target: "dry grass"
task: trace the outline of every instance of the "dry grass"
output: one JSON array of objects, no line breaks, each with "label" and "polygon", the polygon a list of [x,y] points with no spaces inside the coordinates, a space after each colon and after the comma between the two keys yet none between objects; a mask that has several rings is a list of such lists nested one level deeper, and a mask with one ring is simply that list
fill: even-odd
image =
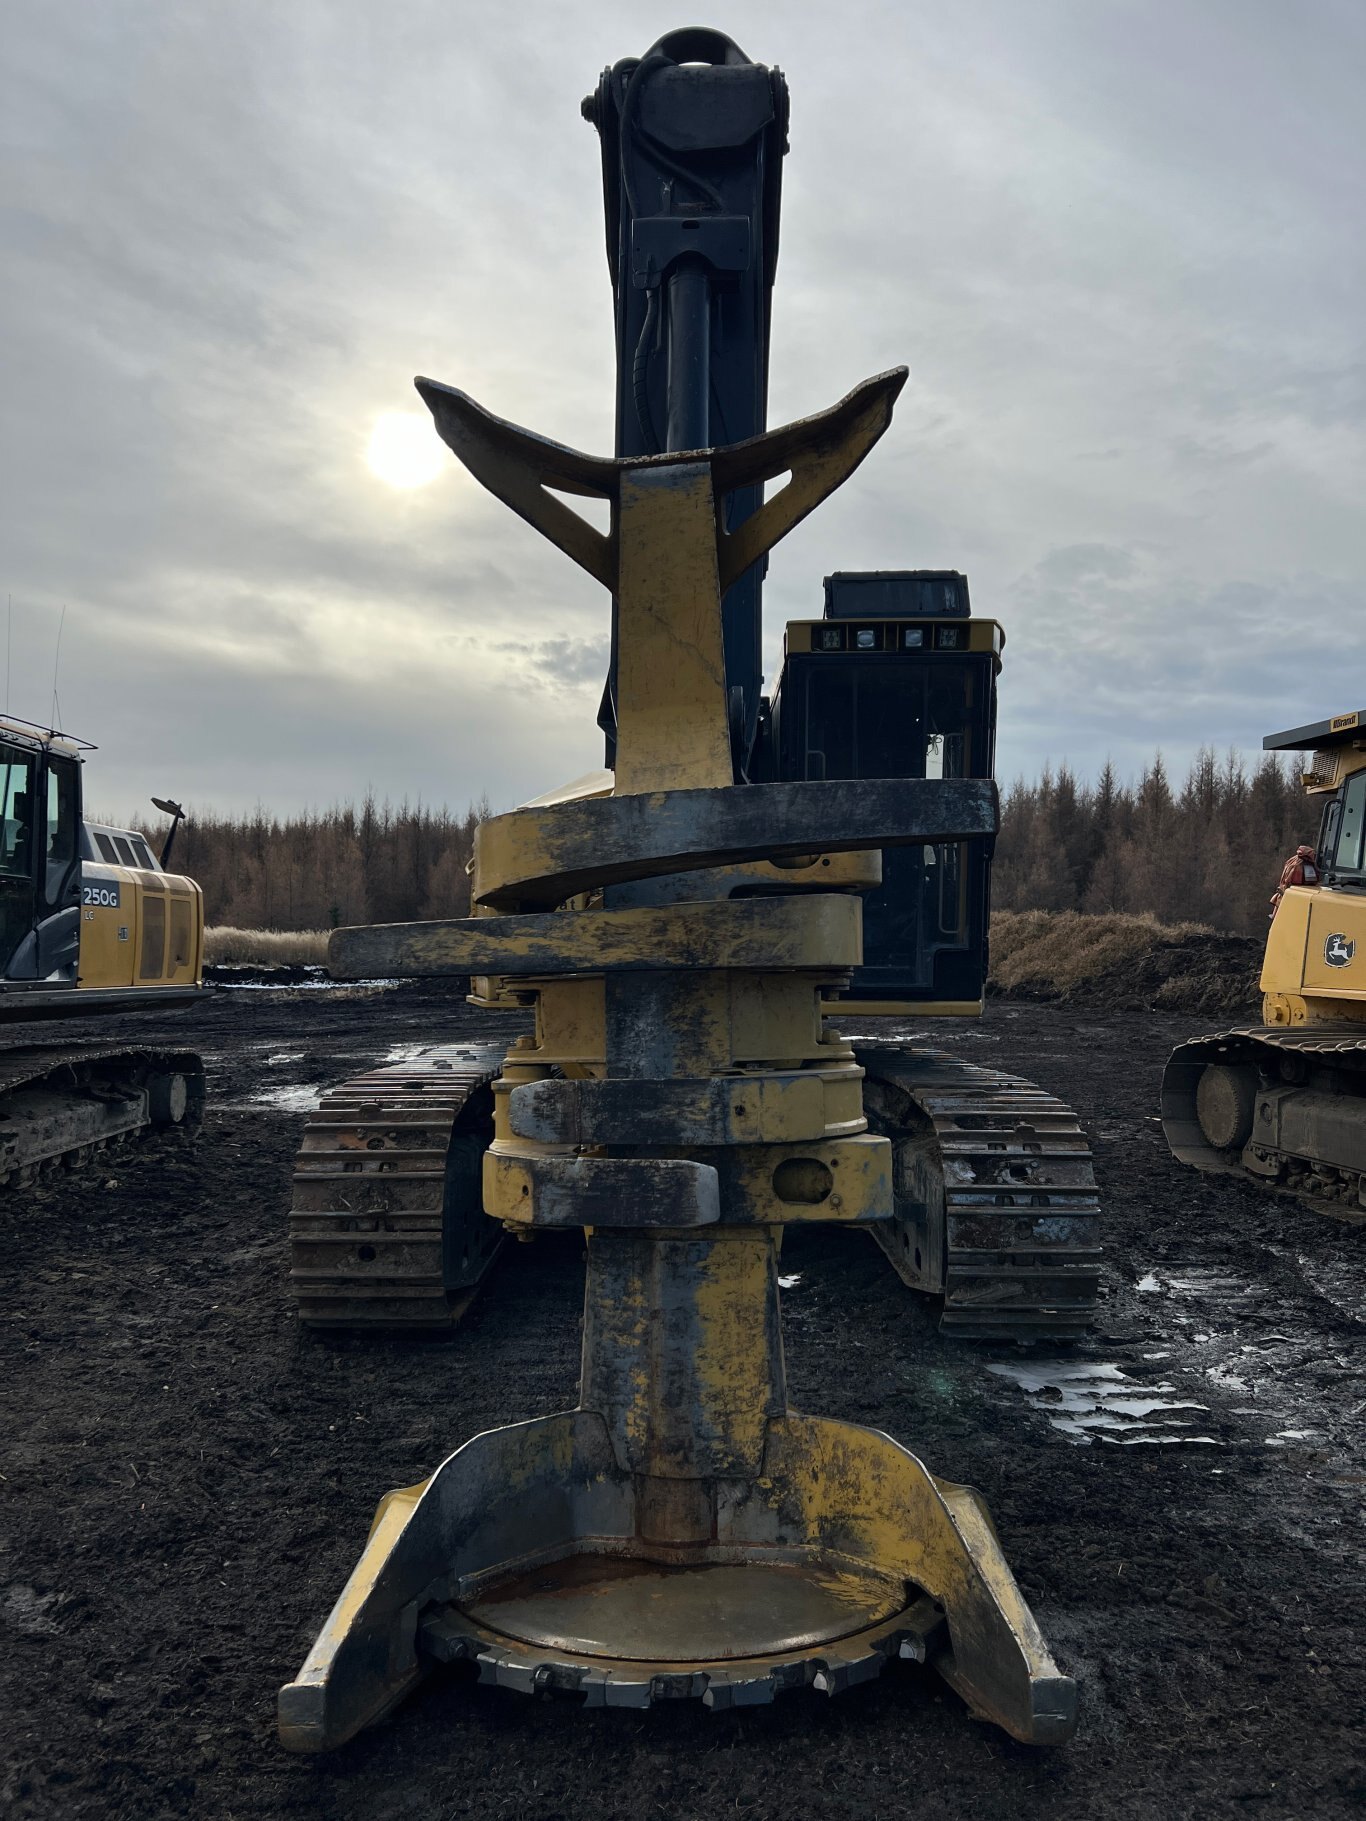
[{"label": "dry grass", "polygon": [[1088,915],[1071,912],[1001,912],[991,918],[991,980],[998,989],[1007,992],[1030,988],[1066,994],[1085,982],[1134,968],[1161,946],[1211,935],[1207,927],[1197,923],[1162,924],[1153,916],[1112,913]]},{"label": "dry grass", "polygon": [[241,929],[229,926],[216,926],[205,930],[205,961],[210,964],[225,965],[237,964],[264,967],[326,964],[329,934],[327,930],[289,931]]}]

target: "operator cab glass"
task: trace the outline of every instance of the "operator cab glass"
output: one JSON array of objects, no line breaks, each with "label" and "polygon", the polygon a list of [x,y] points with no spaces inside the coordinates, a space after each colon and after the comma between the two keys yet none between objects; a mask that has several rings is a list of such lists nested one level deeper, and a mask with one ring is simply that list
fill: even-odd
[{"label": "operator cab glass", "polygon": [[[896,572],[834,576],[826,580],[826,619],[789,625],[784,667],[772,705],[773,737],[779,777],[797,780],[990,778],[993,774],[996,684],[1002,635],[995,622],[970,619],[966,579],[955,572]],[[980,1000],[986,973],[989,861],[983,841],[884,849],[882,886],[864,897],[864,961],[847,996],[851,1000],[972,1004]]]},{"label": "operator cab glass", "polygon": [[1312,755],[1301,779],[1312,794],[1332,792],[1325,805],[1317,848],[1320,876],[1325,885],[1353,890],[1366,889],[1366,769],[1353,769],[1361,764],[1360,754],[1366,747],[1366,710],[1356,710],[1264,737],[1263,750],[1280,753],[1307,753]]},{"label": "operator cab glass", "polygon": [[1323,820],[1319,849],[1320,871],[1326,883],[1351,887],[1366,887],[1366,770],[1349,777],[1339,793],[1327,806]]}]

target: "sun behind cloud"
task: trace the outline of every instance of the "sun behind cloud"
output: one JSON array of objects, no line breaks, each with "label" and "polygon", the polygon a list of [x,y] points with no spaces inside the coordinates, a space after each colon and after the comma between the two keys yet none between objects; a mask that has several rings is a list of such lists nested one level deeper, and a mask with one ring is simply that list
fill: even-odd
[{"label": "sun behind cloud", "polygon": [[367,448],[368,465],[375,475],[395,489],[407,490],[429,485],[445,467],[445,451],[428,415],[424,413],[391,411],[380,414],[375,421]]}]

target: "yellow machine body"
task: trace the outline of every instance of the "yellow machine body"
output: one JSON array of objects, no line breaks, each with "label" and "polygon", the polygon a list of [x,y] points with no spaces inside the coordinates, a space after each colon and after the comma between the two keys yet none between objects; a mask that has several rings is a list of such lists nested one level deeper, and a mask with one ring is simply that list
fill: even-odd
[{"label": "yellow machine body", "polygon": [[[202,980],[204,918],[202,892],[197,882],[183,875],[163,873],[136,832],[86,825],[91,844],[101,858],[83,862],[78,981],[80,989],[198,987]],[[119,853],[128,852],[136,864],[124,864]]]},{"label": "yellow machine body", "polygon": [[[201,890],[193,880],[164,871],[142,833],[86,823],[81,809],[84,743],[9,716],[0,718],[0,1022],[18,1024],[189,1004],[202,995],[203,915]],[[145,1128],[176,1125],[197,1118],[203,1097],[203,1067],[198,1057],[180,1049],[94,1042],[40,1046],[28,1042],[0,1051],[0,1184],[23,1181],[62,1159],[78,1161]]]},{"label": "yellow machine body", "polygon": [[1309,798],[1324,803],[1315,869],[1319,882],[1287,886],[1278,898],[1269,929],[1261,976],[1262,1024],[1192,1041],[1174,1051],[1162,1079],[1163,1130],[1175,1155],[1201,1169],[1238,1173],[1298,1195],[1340,1218],[1366,1221],[1366,710],[1272,736],[1263,743],[1270,750],[1311,752],[1300,779]]}]

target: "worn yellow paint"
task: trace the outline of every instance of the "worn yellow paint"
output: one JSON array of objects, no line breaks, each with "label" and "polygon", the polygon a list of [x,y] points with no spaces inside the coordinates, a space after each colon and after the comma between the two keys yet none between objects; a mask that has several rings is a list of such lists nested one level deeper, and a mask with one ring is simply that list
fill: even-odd
[{"label": "worn yellow paint", "polygon": [[822,892],[782,897],[727,899],[618,910],[591,910],[337,929],[329,941],[329,968],[335,978],[451,974],[498,975],[506,984],[545,973],[586,973],[625,968],[696,968],[837,969],[858,967],[862,957],[860,909],[852,895]]},{"label": "worn yellow paint", "polygon": [[[1354,1008],[1366,1002],[1366,898],[1326,888],[1292,887],[1285,891],[1270,926],[1260,982],[1268,1024],[1295,1024],[1361,1016]],[[1331,967],[1324,958],[1327,938],[1336,933],[1357,944],[1355,955],[1347,967]]]},{"label": "worn yellow paint", "polygon": [[775,1292],[776,1257],[770,1233],[740,1234],[726,1229],[710,1246],[706,1269],[697,1286],[695,1301],[697,1346],[692,1368],[703,1431],[724,1439],[725,1465],[731,1470],[742,1461],[752,1474],[761,1468],[768,1422],[783,1409],[770,1355],[771,1337],[758,1315]]},{"label": "worn yellow paint", "polygon": [[617,735],[615,795],[632,795],[668,789],[724,787],[733,783],[717,569],[716,506],[709,465],[694,463],[624,471],[619,496]]},{"label": "worn yellow paint", "polygon": [[[889,1218],[892,1212],[892,1152],[889,1140],[866,1132],[841,1139],[794,1145],[753,1145],[738,1152],[734,1200],[727,1219],[768,1224],[851,1222]],[[797,1198],[803,1192],[819,1199]]]}]

